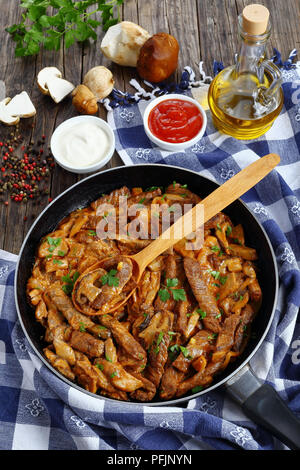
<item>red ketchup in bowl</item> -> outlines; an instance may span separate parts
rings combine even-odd
[[[167,99],[157,104],[151,111],[148,118],[148,125],[150,130],[154,136],[163,141],[174,143],[179,143],[189,141],[198,134],[202,127],[203,123],[203,118],[201,113],[197,106],[191,102],[182,99]]]

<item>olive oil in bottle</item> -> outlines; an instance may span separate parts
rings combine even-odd
[[[270,35],[269,11],[263,6],[254,4],[245,7],[239,18],[239,32],[241,40],[240,52],[237,56],[235,64],[224,69],[215,77],[210,86],[208,94],[208,101],[214,123],[217,129],[238,139],[244,139],[248,140],[256,138],[264,134],[271,126],[280,113],[283,105],[283,92],[281,86],[281,73],[274,63],[265,59],[265,52],[267,41]]]

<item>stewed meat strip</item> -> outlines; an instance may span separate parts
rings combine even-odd
[[[135,377],[141,381],[143,385],[138,389],[131,393],[130,396],[133,400],[137,400],[143,402],[151,402],[154,397],[156,393],[156,388],[154,384],[149,380],[145,377],[140,374],[132,373]]]
[[[104,345],[103,341],[97,339],[88,333],[74,330],[73,329],[70,340],[70,344],[73,348],[82,352],[86,354],[91,357],[96,357],[102,355],[104,350]]]
[[[169,400],[173,398],[177,390],[180,383],[183,380],[185,373],[177,369],[172,366],[168,366],[165,370],[161,380],[160,389],[159,393],[161,399],[165,400]]]
[[[189,283],[201,309],[207,313],[203,321],[205,328],[218,333],[220,330],[219,311],[215,295],[214,294],[210,287],[211,281],[211,276],[206,266],[202,266],[195,260],[191,258],[184,258],[184,267]]]
[[[212,360],[216,362],[225,356],[226,352],[228,352],[232,347],[234,343],[235,332],[237,327],[241,320],[240,313],[235,313],[237,314],[232,314],[224,320],[222,331],[218,335],[215,348],[215,352],[213,353]]]
[[[145,373],[145,377],[151,381],[157,389],[159,387],[160,381],[164,371],[164,368],[168,358],[168,347],[170,343],[170,337],[168,332],[159,331],[161,332],[155,334],[153,342],[148,353],[148,362],[147,367]]]
[[[123,324],[116,320],[113,320],[110,324],[110,328],[113,336],[116,342],[122,347],[123,351],[137,363],[139,368],[143,365],[145,365],[147,361],[147,355],[145,349],[141,345],[126,328]]]
[[[253,320],[255,313],[253,309],[250,304],[247,304],[242,310],[240,318],[240,322],[236,330],[234,341],[233,350],[236,351],[241,351],[242,347],[245,342],[245,338],[249,335],[249,326]]]
[[[91,318],[77,311],[74,307],[71,300],[63,291],[60,285],[54,284],[47,290],[47,294],[59,312],[61,312],[67,320],[70,325],[76,330],[84,328],[91,333],[95,334],[96,336],[103,335],[107,336],[109,334],[107,330],[105,334],[104,331],[105,331],[91,320]]]
[[[176,396],[179,397],[185,394],[189,391],[196,387],[204,387],[209,385],[212,381],[213,375],[222,369],[222,364],[223,366],[224,358],[218,362],[213,363],[213,362],[209,363],[207,367],[202,371],[197,373],[180,383],[177,388]]]

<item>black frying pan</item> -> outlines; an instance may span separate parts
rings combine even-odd
[[[278,275],[276,261],[271,244],[265,231],[257,220],[241,200],[237,200],[225,210],[235,224],[242,223],[245,230],[247,244],[258,250],[259,280],[263,294],[262,307],[254,322],[252,330],[256,333],[250,339],[244,352],[219,375],[215,379],[211,386],[200,392],[166,402],[151,402],[144,405],[155,406],[176,405],[209,392],[219,386],[225,386],[233,398],[239,403],[246,414],[254,421],[268,429],[271,433],[292,449],[300,449],[300,423],[293,415],[272,387],[263,383],[256,377],[247,364],[261,344],[270,327],[276,305],[278,290]],[[51,371],[62,380],[85,393],[92,395],[67,379],[51,366],[43,356],[43,328],[35,319],[33,308],[28,303],[26,297],[26,283],[31,274],[37,247],[42,237],[55,229],[60,221],[74,210],[89,205],[103,193],[107,193],[124,185],[129,187],[140,186],[144,187],[159,186],[166,186],[175,180],[183,184],[187,184],[189,189],[203,198],[219,186],[209,179],[201,176],[195,172],[172,166],[147,165],[124,166],[104,171],[86,178],[68,189],[54,200],[39,216],[28,233],[21,249],[16,271],[15,286],[15,298],[19,319],[27,339],[38,356]],[[101,396],[100,399],[112,400]]]

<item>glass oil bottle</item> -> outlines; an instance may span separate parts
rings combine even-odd
[[[253,4],[245,7],[238,19],[239,34],[241,39],[240,53],[236,57],[236,63],[224,69],[213,79],[208,92],[208,101],[214,124],[219,131],[239,139],[251,140],[264,134],[271,126],[280,113],[283,105],[283,97],[281,73],[277,66],[271,61],[265,59],[265,52],[267,41],[270,35],[271,29],[269,21],[269,11],[263,5]]]

